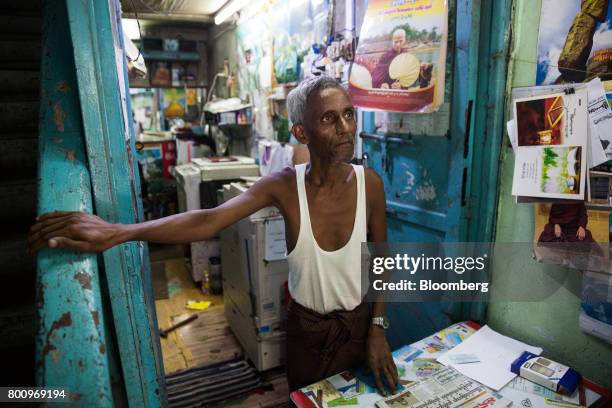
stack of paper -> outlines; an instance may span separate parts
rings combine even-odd
[[[448,352],[439,357],[438,361],[446,366],[450,366],[465,375],[497,391],[517,376],[510,371],[511,363],[525,351],[538,355],[542,352],[541,348],[531,346],[500,334],[485,326]],[[464,362],[460,356],[471,356],[470,362]]]

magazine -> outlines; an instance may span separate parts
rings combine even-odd
[[[459,407],[471,408],[482,407],[508,407],[512,402],[477,382],[463,375],[452,368],[448,367],[436,372],[426,380],[409,385],[404,391],[391,397],[380,400],[375,404],[379,408],[436,408]]]
[[[587,90],[579,89],[572,94],[556,93],[514,100],[514,108],[515,124],[512,129],[515,133],[516,153],[512,192],[516,196],[522,196],[579,200],[585,199],[587,173],[588,131]]]

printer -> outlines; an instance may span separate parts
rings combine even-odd
[[[286,260],[285,225],[279,210],[273,207],[266,207],[221,232],[221,257],[223,273],[223,287],[225,314],[231,328],[249,358],[258,370],[262,371],[285,364],[284,301],[285,285],[288,278],[288,264]],[[226,201],[246,191],[258,178],[246,178],[246,180],[231,183],[223,187],[223,199]]]
[[[221,188],[226,183],[239,180],[244,176],[259,176],[259,169],[253,158],[241,156],[228,156],[226,157],[194,158],[192,162],[174,167],[173,173],[177,186],[179,211],[183,212],[205,208],[212,208],[218,206],[216,190]],[[209,269],[209,258],[220,256],[220,245],[218,239],[190,243],[190,253],[188,257],[188,268],[195,283],[202,282],[205,270]]]
[[[229,182],[238,180],[242,177],[249,176],[259,176],[259,166],[255,163],[255,159],[244,156],[227,156],[225,157],[196,158],[191,161],[201,169],[200,200],[201,208],[213,208],[217,206],[217,196],[216,191]]]

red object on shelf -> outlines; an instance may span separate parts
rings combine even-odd
[[[237,161],[239,160],[234,157],[230,156],[220,156],[216,157],[211,157],[207,159],[214,163],[231,162]]]
[[[172,177],[170,173],[171,167],[176,166],[176,148],[175,141],[166,141],[162,142],[162,159],[163,173],[163,177],[167,179],[171,179]]]

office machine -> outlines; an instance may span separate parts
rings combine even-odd
[[[284,289],[288,276],[288,265],[286,259],[284,220],[276,208],[267,207],[221,232],[224,303],[226,318],[248,357],[259,370],[266,370],[284,364],[285,353],[284,308]],[[223,200],[228,200],[246,191],[254,180],[232,183],[223,187]]]
[[[221,157],[199,158],[193,159],[193,163],[201,168],[200,200],[201,208],[213,208],[217,206],[217,200],[216,191],[229,182],[238,180],[242,177],[255,176],[259,176],[259,166],[255,163],[255,159],[243,156],[228,156],[226,157]]]
[[[190,163],[174,167],[173,174],[177,184],[179,211],[183,212],[205,208],[212,208],[217,206],[216,190],[221,188],[223,184],[238,180],[244,176],[259,176],[259,170],[253,158],[239,156],[213,158],[196,158]],[[190,253],[188,257],[188,267],[195,282],[202,282],[205,270],[209,270],[209,258],[220,256],[219,239],[190,243]]]

